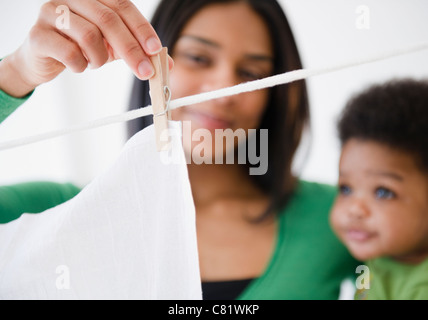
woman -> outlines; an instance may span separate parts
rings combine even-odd
[[[252,129],[267,129],[269,134],[268,145],[268,172],[263,175],[249,175],[248,164],[202,164],[190,163],[188,167],[197,216],[197,232],[204,299],[337,299],[341,281],[353,272],[356,263],[331,232],[328,223],[328,213],[336,192],[329,186],[300,181],[291,175],[292,160],[309,117],[309,111],[304,81],[294,84],[220,99],[175,110],[172,115],[174,120],[189,121],[193,131],[207,128],[214,138],[216,129],[243,129],[247,133]],[[280,6],[274,0],[224,0],[220,1],[196,0],[165,0],[160,3],[152,23],[164,46],[168,47],[175,63],[170,76],[172,98],[208,91],[275,74],[301,68],[301,63],[290,28]],[[138,78],[134,85],[131,106],[136,107],[149,104],[147,82],[140,81],[151,72],[139,72],[141,64],[129,62]],[[108,44],[105,59],[86,59],[100,64],[115,55],[110,52],[118,52],[106,36]],[[130,127],[131,135],[147,126],[147,117],[133,122]],[[216,159],[228,152],[224,148],[213,148],[208,157]],[[184,144],[185,153],[192,155],[196,146],[194,142]],[[207,140],[200,143],[209,145]]]

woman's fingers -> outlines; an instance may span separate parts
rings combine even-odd
[[[76,14],[80,16],[97,27],[116,55],[123,59],[133,71],[140,79],[148,79],[153,75],[154,71],[150,61],[149,54],[157,52],[145,52],[141,43],[146,38],[145,46],[151,46],[149,38],[157,37],[152,28],[147,28],[139,27],[138,34],[139,41],[127,26],[132,24],[136,26],[146,25],[148,22],[142,15],[138,15],[138,10],[135,6],[127,5],[128,0],[115,1],[111,0],[110,5],[116,4],[117,6],[112,8],[99,1],[93,0],[64,0],[65,4]],[[125,11],[127,14],[127,22],[123,21],[121,16],[125,16]],[[159,49],[161,45],[159,41]]]
[[[38,20],[24,43],[17,51],[17,58],[13,61],[20,61],[15,69],[23,69],[22,79],[33,86],[52,80],[67,67],[74,72],[83,72],[87,67],[98,68],[110,61],[118,59],[123,59],[138,78],[145,80],[150,78],[155,73],[149,57],[159,52],[162,46],[156,33],[150,24],[129,0],[51,0],[42,6]],[[57,24],[60,19],[65,19],[68,23]],[[174,62],[170,58],[170,69]]]
[[[161,42],[152,26],[149,22],[140,12],[131,1],[125,0],[99,0],[103,3],[117,13],[130,31],[143,48],[146,54],[151,55],[159,53],[162,48]]]
[[[44,10],[44,14],[40,17],[41,22],[47,25],[51,25],[53,30],[57,31],[60,35],[64,35],[66,39],[70,39],[78,45],[81,51],[91,67],[94,68],[98,68],[105,64],[109,59],[109,54],[107,50],[103,36],[99,29],[94,25],[73,12],[69,12],[69,28],[58,29],[52,25],[58,17],[56,10],[56,5],[51,2],[45,5]]]
[[[51,60],[51,63],[46,62],[43,66],[44,70],[40,73],[49,77],[50,70],[52,67],[52,74],[59,66],[53,62],[57,61],[72,71],[78,73],[82,72],[88,67],[88,61],[78,45],[73,41],[61,35],[54,30],[35,26],[30,32],[30,45],[42,59],[47,59]],[[34,61],[35,69],[38,65],[42,65],[37,60]]]

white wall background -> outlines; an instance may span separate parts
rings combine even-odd
[[[318,67],[387,51],[428,40],[428,0],[281,0],[295,32],[305,67]],[[0,142],[64,127],[105,116],[118,114],[127,110],[132,78],[132,74],[123,62],[117,61],[97,70],[89,70],[77,75],[67,71],[51,82],[39,87],[27,103],[0,125]],[[302,178],[335,184],[339,151],[335,128],[336,117],[349,97],[369,84],[401,76],[411,76],[417,78],[428,77],[428,51],[416,53],[309,79],[308,84],[310,95],[312,115],[312,133],[313,139],[308,158],[301,172]],[[125,124],[117,124],[10,150],[0,152],[0,185],[31,180],[69,181],[83,186],[112,163],[126,140]],[[38,0],[24,0],[8,1],[2,0],[0,7],[0,57],[5,56],[17,48],[23,41],[37,17],[39,8],[44,1]],[[136,4],[146,17],[150,18],[158,0],[134,0]],[[360,28],[358,24],[361,14],[356,11],[363,4],[369,9],[369,28]]]

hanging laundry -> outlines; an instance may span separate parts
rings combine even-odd
[[[76,197],[61,205],[39,214],[24,214],[19,219],[0,226],[0,299],[171,299],[178,300],[202,298],[196,237],[195,210],[181,140],[181,123],[169,121],[171,148],[168,152],[157,152],[153,125],[140,132],[128,141],[115,163],[105,172],[84,188]]]

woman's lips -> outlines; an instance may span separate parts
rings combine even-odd
[[[232,126],[232,122],[227,120],[220,116],[214,115],[210,113],[190,110],[187,110],[187,112],[190,116],[192,121],[193,120],[194,120],[199,123],[200,126],[207,129],[224,129],[231,128]]]

